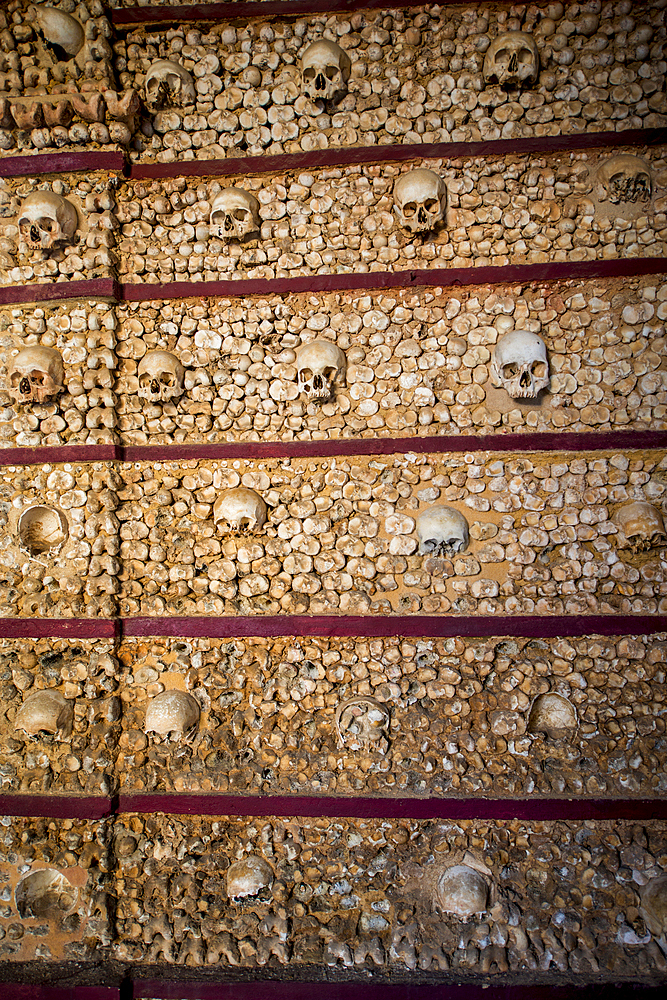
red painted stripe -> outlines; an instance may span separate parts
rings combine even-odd
[[[36,282],[32,284],[4,286],[0,288],[0,305],[9,304],[48,302],[58,300],[89,298],[100,298],[119,299],[119,287],[113,278],[101,278],[87,281],[77,281],[57,282],[49,284]]]
[[[124,172],[125,158],[121,152],[62,152],[9,157],[0,159],[0,177],[37,176],[53,173],[90,171]]]
[[[522,799],[458,798],[420,798],[311,796],[187,794],[129,794],[118,796],[118,813],[164,813],[181,815],[315,817],[377,819],[460,820],[468,819],[501,821],[515,819],[533,821],[571,820],[575,821],[620,819],[629,820],[667,819],[667,800],[635,799],[540,798],[534,795]]]
[[[85,445],[65,445],[56,447],[16,448],[0,449],[0,466],[17,466],[80,462],[108,462],[120,460],[121,456],[120,449],[114,445],[89,446]]]
[[[54,986],[46,984],[29,984],[3,983],[4,989],[7,993],[8,1000],[117,1000],[121,1000],[121,992],[117,987],[95,986]],[[39,974],[43,977],[50,974],[59,979],[56,968],[47,968],[39,962]],[[113,972],[108,978],[118,978]],[[85,970],[85,962],[81,967]],[[27,968],[32,968],[28,963]]]
[[[113,640],[118,636],[120,626],[116,620],[106,619],[48,619],[32,618],[28,619],[10,618],[0,618],[0,638],[44,638],[85,639],[92,638]]]
[[[430,159],[461,159],[477,157],[498,157],[508,155],[550,154],[596,148],[611,148],[640,145],[659,145],[667,142],[667,128],[621,131],[585,132],[553,137],[539,137],[511,140],[492,140],[464,143],[458,142],[344,147],[300,153],[185,161],[163,164],[132,164],[128,169],[128,175],[132,180],[174,177],[198,177],[260,174],[345,165],[371,164]]]
[[[206,4],[188,4],[177,6],[158,6],[127,7],[111,11],[111,22],[118,27],[127,27],[148,23],[178,23],[183,21],[206,20],[210,21],[229,20],[237,21],[278,16],[289,18],[305,16],[309,14],[334,13],[349,14],[353,12],[388,8],[386,0],[288,0],[284,3],[277,0],[261,0],[259,2],[218,3]],[[399,0],[391,5],[391,9],[402,9],[416,6],[414,1]],[[439,6],[463,6],[463,0],[440,0]],[[497,0],[498,6],[514,5],[514,0]],[[565,0],[566,4],[575,0]]]
[[[667,431],[656,431],[505,433],[501,432],[494,435],[467,436],[462,435],[410,438],[359,438],[310,441],[221,443],[208,445],[128,446],[119,449],[124,461],[194,460],[292,458],[322,458],[334,456],[381,455],[412,453],[429,454],[472,452],[514,452],[555,451],[560,452],[617,451],[667,448]]]
[[[111,799],[105,796],[77,796],[70,793],[63,795],[52,793],[48,795],[7,793],[0,795],[0,815],[31,817],[44,817],[62,819],[78,818],[85,819],[100,819],[111,815],[113,811]]]
[[[587,989],[587,997],[597,1000],[619,1000],[618,984],[603,983],[597,978],[594,987],[568,984],[563,986],[545,985],[538,986],[488,985],[490,978],[471,971],[470,975],[481,980],[479,985],[461,982],[462,972],[440,974],[440,983],[433,982],[433,973],[409,972],[410,983],[368,982],[368,971],[357,971],[356,976],[364,981],[322,982],[319,977],[310,981],[294,981],[291,977],[298,973],[296,967],[289,969],[290,981],[214,982],[210,980],[194,982],[183,981],[169,982],[163,977],[152,979],[138,979],[133,984],[133,998],[155,998],[161,1000],[314,1000],[319,997],[323,1000],[582,1000],[582,991]],[[664,986],[646,987],[638,986],[637,1000],[664,1000]],[[634,996],[635,983],[627,983],[628,996]],[[340,971],[332,970],[330,974],[340,975]],[[213,973],[219,978],[219,969]]]
[[[384,637],[392,636],[421,638],[434,637],[501,637],[546,638],[597,635],[653,634],[667,630],[667,615],[651,615],[512,616],[500,611],[497,617],[486,615],[464,617],[455,615],[429,616],[422,615],[404,616],[302,616],[154,617],[122,618],[122,635],[126,637],[159,636],[228,638],[289,636]]]
[[[361,289],[370,290],[403,287],[456,286],[578,280],[646,275],[667,272],[667,258],[644,257],[602,261],[561,262],[544,264],[493,266],[400,271],[379,271],[360,273],[314,275],[280,279],[246,279],[209,282],[185,282],[122,284],[121,297],[128,301],[139,301],[222,296],[240,297],[253,295],[292,294],[307,292],[331,292]]]
[[[544,451],[567,452],[654,450],[667,449],[667,431],[626,431],[584,432],[503,433],[476,436],[460,435],[406,438],[338,439],[321,441],[247,442],[193,445],[173,445],[131,446],[113,445],[91,446],[81,445],[11,449],[0,449],[0,466],[15,466],[80,462],[186,461],[191,460],[213,461],[226,459],[319,458],[342,456],[413,454],[444,454],[470,452],[533,452]]]

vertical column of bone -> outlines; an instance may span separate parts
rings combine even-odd
[[[87,368],[83,376],[82,386],[87,394],[88,409],[86,415],[86,425],[88,432],[86,444],[105,444],[116,443],[116,409],[117,397],[114,391],[117,365],[116,350],[116,338],[117,318],[115,309],[110,309],[101,316],[96,310],[88,316],[87,353]]]
[[[110,464],[101,470],[92,472],[86,507],[85,540],[89,546],[90,558],[88,572],[85,583],[85,592],[89,600],[86,607],[87,615],[114,618],[117,613],[117,604],[115,596],[119,588],[118,578],[122,573],[122,565],[119,558],[120,548],[120,524],[115,512],[119,505],[118,492],[124,484],[115,470]]]

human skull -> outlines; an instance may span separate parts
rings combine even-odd
[[[321,39],[309,45],[302,57],[301,64],[303,88],[305,95],[312,100],[333,101],[346,93],[351,66],[350,58],[344,50],[335,43],[326,39]]]
[[[452,866],[444,870],[440,876],[435,887],[435,904],[441,911],[454,914],[464,919],[468,919],[476,914],[482,914],[487,910],[489,893],[489,887],[487,881],[480,872],[466,865],[461,864]]]
[[[174,354],[163,350],[154,350],[148,352],[141,360],[138,367],[139,396],[152,402],[165,402],[182,396],[184,385],[184,367]]]
[[[145,79],[146,105],[151,112],[157,112],[165,108],[180,107],[194,104],[196,100],[196,94],[194,82],[191,74],[178,63],[168,60],[158,60],[151,65]]]
[[[504,336],[495,347],[490,372],[491,380],[494,386],[504,388],[513,399],[536,398],[541,390],[549,385],[549,366],[545,344],[540,336],[525,330],[514,330]]]
[[[416,521],[416,529],[420,544],[419,550],[420,554],[429,554],[438,557],[443,556],[447,557],[465,550],[469,540],[467,520],[457,509],[443,505],[429,508],[418,515]]]
[[[641,902],[640,911],[646,923],[648,929],[655,937],[664,937],[667,932],[667,876],[663,875],[649,879],[641,889]]]
[[[42,403],[64,391],[64,370],[62,358],[58,351],[47,347],[37,346],[22,349],[10,362],[8,383],[9,389],[17,403],[37,402]]]
[[[613,204],[624,203],[649,202],[652,192],[652,175],[650,166],[643,158],[628,154],[622,154],[610,158],[601,164],[597,171],[597,179],[602,186],[607,200]]]
[[[43,689],[28,696],[19,709],[14,720],[14,726],[32,736],[36,736],[43,733],[53,735],[65,741],[71,735],[74,714],[72,701],[65,699],[60,692],[50,689]]]
[[[559,738],[568,730],[577,728],[577,717],[575,709],[567,699],[555,693],[549,692],[536,697],[531,707],[527,728],[530,733],[542,732],[553,738]]]
[[[356,698],[345,701],[336,711],[335,722],[339,745],[341,749],[350,737],[366,745],[377,743],[385,736],[390,722],[389,712],[382,704],[371,698]]]
[[[236,901],[246,897],[256,897],[264,888],[270,888],[273,882],[274,874],[272,867],[262,858],[256,855],[250,855],[242,860],[232,864],[228,870],[226,880],[227,894],[230,899]]]
[[[230,532],[253,532],[260,529],[264,524],[267,518],[267,507],[263,500],[256,491],[242,486],[222,492],[215,502],[213,511],[215,524]]]
[[[78,218],[76,208],[63,197],[53,192],[37,191],[26,197],[22,203],[18,223],[21,238],[33,249],[51,249],[63,245],[72,239],[78,227]]]
[[[487,84],[496,85],[506,88],[518,88],[525,84],[532,85],[536,83],[538,78],[540,61],[538,48],[534,40],[529,34],[522,32],[508,32],[500,35],[493,41],[487,50],[484,61],[483,70],[484,79]]]
[[[145,733],[157,733],[159,737],[177,738],[189,733],[198,725],[200,714],[199,704],[190,693],[177,690],[164,691],[152,698],[147,707],[145,719]]]
[[[84,30],[79,21],[67,13],[47,5],[40,4],[29,7],[28,12],[29,23],[33,25],[42,37],[46,45],[50,48],[58,62],[65,62],[77,55],[84,45],[85,37]]]
[[[664,545],[667,541],[667,537],[663,520],[661,513],[652,505],[645,501],[635,501],[620,508],[612,516],[612,523],[618,528],[617,543],[621,549],[629,549],[634,553],[648,550],[653,547]]]
[[[344,352],[333,343],[322,340],[315,340],[298,348],[296,352],[297,380],[299,389],[311,401],[324,401],[330,398],[335,385],[344,382],[346,371],[346,358]]]
[[[259,202],[252,194],[238,187],[231,187],[223,190],[213,200],[210,220],[211,226],[219,237],[228,240],[245,240],[250,234],[258,232],[261,226],[261,221],[259,215]]]
[[[34,505],[25,509],[18,520],[18,533],[21,546],[33,556],[56,552],[69,536],[69,529],[66,517],[60,510],[42,505]]]
[[[25,876],[18,884],[15,891],[15,899],[18,912],[22,919],[36,918],[53,920],[59,922],[75,905],[78,899],[78,889],[58,870],[50,868],[36,870]]]
[[[394,205],[397,216],[402,226],[412,232],[423,232],[431,230],[446,217],[447,191],[444,180],[433,171],[421,168],[407,172],[399,177],[394,186]]]

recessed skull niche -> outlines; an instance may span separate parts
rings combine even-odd
[[[28,14],[31,24],[41,38],[46,50],[50,53],[56,63],[66,62],[74,58],[80,52],[84,45],[85,37],[84,30],[80,22],[69,14],[50,6],[41,4],[29,7]]]
[[[47,191],[37,191],[27,196],[22,203],[18,221],[18,226],[21,239],[30,250],[52,251],[60,248],[72,242],[78,227],[78,216],[75,206],[60,195]]]
[[[64,514],[57,509],[41,505],[36,505],[25,509],[18,520],[18,533],[21,547],[33,557],[44,554],[55,555],[68,538],[69,532],[68,522]]]
[[[540,61],[538,48],[532,36],[523,32],[506,32],[497,37],[487,49],[483,66],[483,76],[487,85],[497,85],[504,89],[511,90],[533,86],[538,80]]]
[[[568,737],[577,726],[577,717],[575,709],[567,699],[555,693],[549,692],[536,697],[531,707],[528,720],[528,732],[533,734],[542,733],[552,739],[562,739]]]
[[[16,887],[15,896],[16,907],[22,919],[35,918],[51,920],[59,924],[78,902],[78,890],[63,874],[55,869],[46,868],[34,871],[25,876]]]
[[[514,330],[504,336],[495,347],[490,368],[490,378],[494,386],[505,389],[512,399],[535,399],[549,384],[550,377],[546,346],[541,337],[527,330]]]
[[[340,705],[335,714],[335,725],[339,749],[347,746],[351,749],[375,749],[385,752],[388,746],[386,737],[389,729],[390,717],[388,709],[373,698],[355,698],[347,701]]]
[[[60,692],[48,688],[29,695],[20,707],[16,715],[14,722],[15,729],[23,731],[30,736],[37,737],[43,734],[51,735],[60,740],[67,740],[71,734],[74,716],[73,707],[73,702],[64,698]]]
[[[344,384],[347,365],[345,354],[338,346],[328,341],[317,340],[297,348],[296,355],[297,379],[299,390],[310,402],[324,402],[330,399],[336,386]]]
[[[598,185],[597,197],[600,202],[607,202],[613,205],[632,205],[640,210],[646,208],[651,198],[653,185],[650,165],[643,158],[628,154],[621,154],[604,161],[597,169],[596,178]]]
[[[635,501],[620,508],[613,514],[611,520],[617,529],[616,542],[619,548],[629,550],[634,554],[667,544],[667,536],[661,513],[651,504],[645,501]]]
[[[456,509],[446,505],[430,507],[419,514],[416,520],[416,529],[419,542],[419,554],[437,557],[449,557],[464,551],[469,543],[468,523],[465,517]]]
[[[245,858],[232,864],[228,870],[226,880],[227,895],[234,902],[239,902],[245,899],[253,899],[266,894],[273,884],[274,874],[272,867],[262,858],[256,855],[250,855]]]
[[[347,92],[347,84],[351,68],[351,60],[345,51],[333,41],[322,39],[311,44],[304,53],[301,60],[302,83],[304,94],[313,101],[335,102]]]
[[[44,403],[55,397],[64,390],[64,369],[62,357],[58,351],[49,347],[36,346],[24,348],[10,361],[8,379],[8,389],[17,404]]]
[[[175,355],[163,350],[154,350],[148,352],[141,360],[138,367],[138,396],[153,403],[164,402],[169,402],[181,396],[184,390],[184,367]]]
[[[250,488],[239,487],[222,492],[214,503],[213,513],[216,526],[226,533],[252,533],[260,530],[266,522],[267,516],[267,508],[265,503],[258,493]]]
[[[174,740],[187,739],[194,735],[199,723],[200,713],[199,704],[193,696],[186,692],[175,690],[163,691],[151,699],[147,707],[145,719],[145,733],[150,734],[156,734],[159,738]]]
[[[408,172],[399,177],[394,185],[394,208],[400,224],[411,233],[427,232],[435,229],[445,218],[447,203],[447,190],[444,180],[432,170],[419,168]]]
[[[238,187],[231,187],[223,190],[214,199],[211,208],[210,224],[214,235],[226,240],[244,242],[259,232],[261,225],[259,213],[259,202],[252,194]]]
[[[482,873],[476,869],[465,864],[459,864],[446,868],[438,877],[434,887],[434,907],[443,912],[453,914],[463,920],[485,913],[489,904],[489,883]]]
[[[152,64],[146,76],[145,83],[145,102],[149,111],[153,113],[166,109],[183,107],[195,104],[196,100],[196,92],[194,82],[190,73],[177,63],[169,60],[158,60]]]

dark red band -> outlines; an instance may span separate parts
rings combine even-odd
[[[90,172],[94,171],[123,172],[125,165],[125,158],[123,152],[62,152],[8,157],[0,159],[0,176],[5,178],[23,176],[40,176],[51,173],[76,172],[83,171]]]
[[[0,638],[59,638],[76,640],[81,639],[107,639],[112,640],[119,637],[120,631],[120,620],[106,619],[80,619],[0,618]]]
[[[35,283],[23,285],[10,285],[0,287],[0,305],[47,302],[59,300],[93,298],[112,299],[116,300],[120,299],[119,286],[113,278],[100,278],[86,281],[72,281],[48,283]]]

